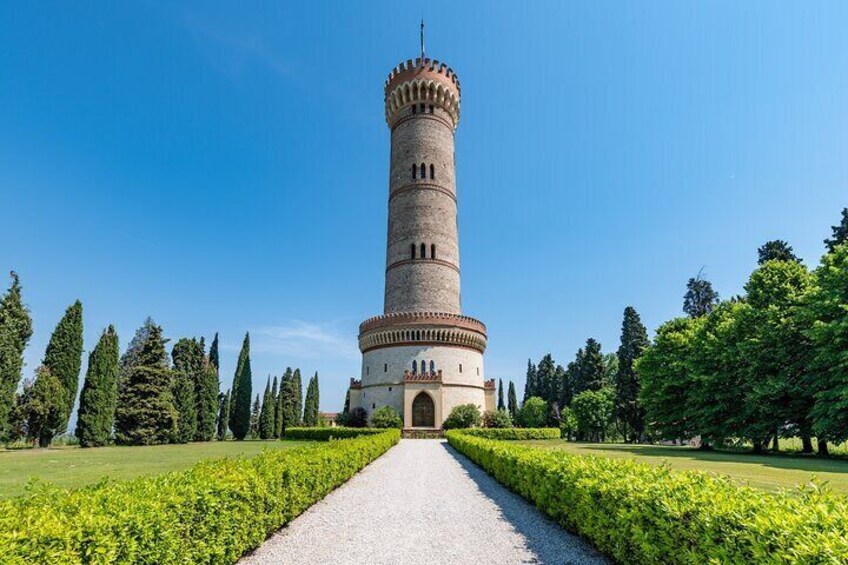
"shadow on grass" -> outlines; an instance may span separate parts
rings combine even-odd
[[[483,494],[497,506],[504,519],[525,539],[527,548],[535,555],[536,560],[531,563],[552,564],[591,563],[605,564],[610,562],[591,547],[589,543],[578,536],[563,529],[524,498],[505,487],[466,457],[445,442],[441,444],[459,464]]]

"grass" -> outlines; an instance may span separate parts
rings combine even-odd
[[[73,488],[96,482],[106,477],[112,480],[125,480],[146,475],[152,475],[187,468],[204,459],[218,459],[240,455],[251,456],[259,453],[264,449],[284,449],[311,443],[291,441],[257,440],[193,443],[188,444],[135,447],[110,447],[82,449],[77,447],[65,447],[45,449],[29,449],[0,452],[0,498],[8,498],[24,494],[27,483],[33,478],[68,488]]]
[[[698,470],[725,475],[756,488],[767,490],[776,490],[782,488],[792,488],[800,484],[808,484],[814,476],[820,481],[826,481],[833,490],[848,494],[848,464],[847,460],[781,455],[757,455],[720,451],[703,451],[687,446],[672,446],[578,443],[561,440],[530,440],[519,443],[550,449],[560,449],[579,455],[593,455],[614,458],[627,458],[655,465],[667,464],[672,468],[684,470]]]

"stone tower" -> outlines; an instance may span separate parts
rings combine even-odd
[[[479,321],[461,314],[460,270],[454,149],[454,134],[460,118],[460,82],[455,72],[444,63],[424,57],[422,36],[422,57],[399,64],[390,72],[384,88],[385,118],[391,133],[391,148],[388,201],[388,225],[384,314],[367,320],[360,325],[359,344],[363,356],[361,379],[351,381],[350,407],[361,406],[370,413],[387,404],[402,414],[405,428],[439,428],[454,406],[471,403],[483,410],[494,410],[494,381],[484,380],[483,355],[487,342],[486,327]]]

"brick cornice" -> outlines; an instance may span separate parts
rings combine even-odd
[[[412,191],[419,190],[430,190],[442,193],[448,196],[456,203],[457,199],[455,193],[448,188],[437,184],[420,182],[416,183],[410,183],[402,185],[398,188],[391,191],[389,198],[390,203],[395,196]]]
[[[460,271],[459,267],[450,262],[438,259],[405,259],[403,260],[397,261],[389,265],[386,269],[387,273],[394,268],[409,264],[435,264],[440,266],[449,267],[459,273]]]

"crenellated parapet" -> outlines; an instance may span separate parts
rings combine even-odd
[[[375,329],[411,325],[445,325],[465,328],[486,336],[486,328],[484,324],[475,318],[458,314],[435,312],[397,312],[371,317],[360,324],[360,335]]]
[[[458,125],[460,113],[460,82],[455,72],[444,63],[428,58],[417,58],[400,64],[391,71],[385,84],[385,110],[387,125],[393,127],[402,110],[413,104],[435,105],[444,110],[450,117],[454,129]]]
[[[486,327],[476,319],[465,316],[441,313],[412,313],[390,314],[369,319],[360,326],[359,345],[361,352],[379,348],[412,345],[449,346],[473,349],[482,353],[487,346]]]
[[[405,370],[403,376],[404,383],[438,383],[442,382],[442,369],[434,372],[418,372],[414,373],[408,370]]]

